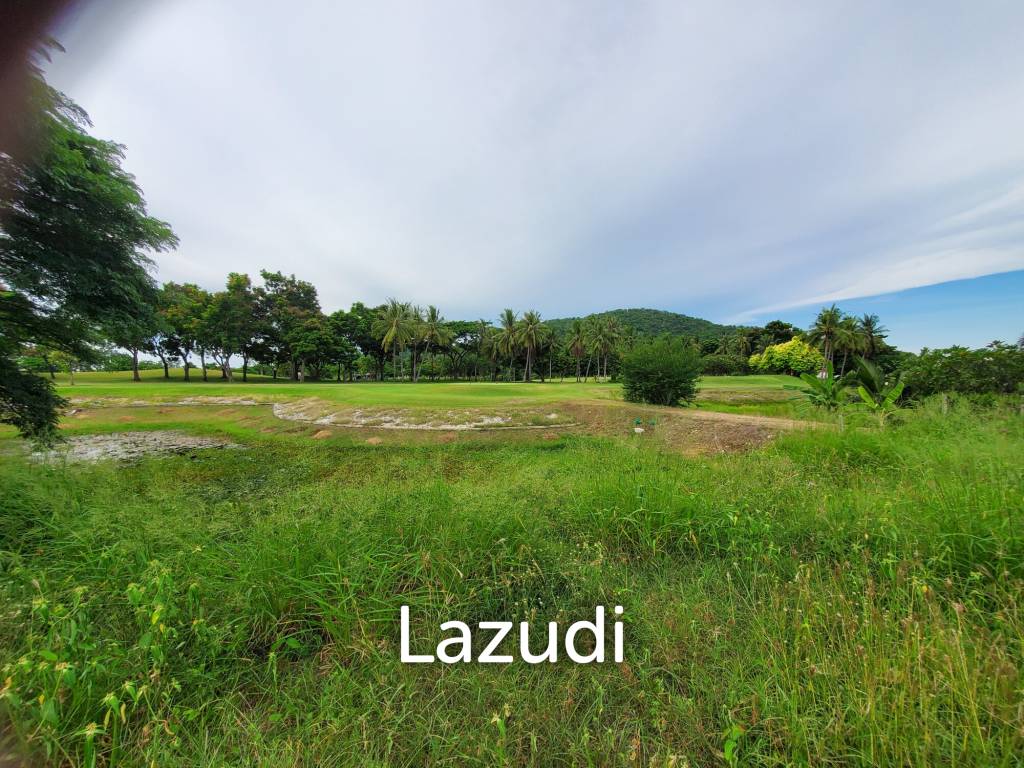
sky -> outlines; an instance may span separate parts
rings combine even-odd
[[[494,318],[506,306],[555,318],[619,307],[654,307],[736,324],[796,318],[805,326],[823,304],[878,312],[898,347],[912,349],[1015,339],[1023,332],[1024,203],[1024,8],[1020,0],[963,2],[608,2],[467,2],[463,0],[274,3],[215,0],[104,1],[80,4],[54,30],[66,49],[47,69],[47,78],[90,112],[96,135],[121,142],[154,215],[169,221],[181,240],[177,251],[157,256],[158,278],[221,287],[228,271],[282,270],[315,283],[326,310],[395,298],[439,306],[447,318]]]

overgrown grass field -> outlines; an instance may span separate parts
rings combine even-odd
[[[752,452],[686,458],[643,440],[571,434],[547,441],[468,435],[448,444],[396,437],[375,446],[354,430],[313,442],[306,427],[282,429],[260,408],[144,409],[152,423],[230,438],[238,447],[118,464],[40,464],[8,451],[0,457],[0,699],[12,744],[60,764],[134,765],[398,766],[1019,765],[1024,744],[1024,422],[1014,404],[982,410],[957,402],[944,414],[937,403],[909,412],[888,428],[798,430]],[[436,638],[445,620],[571,621],[593,617],[595,605],[625,606],[625,664],[403,665],[399,661],[399,605],[412,606],[413,638]],[[323,385],[325,393],[375,392],[377,398],[421,396],[425,405],[449,405],[447,398],[541,398],[582,385]],[[113,409],[71,426],[78,432],[128,428]],[[588,385],[586,398],[615,397],[612,385]],[[118,396],[131,382],[88,385]],[[184,384],[144,384],[155,397]],[[240,385],[205,385],[245,394]]]

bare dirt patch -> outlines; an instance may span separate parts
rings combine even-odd
[[[316,398],[273,404],[273,415],[284,420],[347,428],[362,428],[435,431],[444,432],[479,430],[539,428],[555,425],[562,426],[572,423],[572,418],[564,413],[550,413],[520,408],[505,412],[492,412],[475,409],[430,410],[366,408],[338,409],[336,405]]]
[[[31,453],[31,459],[44,462],[63,461],[75,463],[109,460],[126,461],[137,460],[147,455],[187,454],[199,449],[224,448],[236,448],[240,446],[219,438],[192,435],[178,430],[120,432],[98,435],[73,436],[54,448]]]

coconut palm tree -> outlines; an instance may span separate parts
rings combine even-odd
[[[581,360],[582,356],[586,350],[587,340],[585,329],[583,323],[580,319],[575,319],[573,322],[566,340],[566,351],[574,357],[576,361],[576,381],[581,382]]]
[[[518,348],[518,321],[516,313],[507,307],[500,316],[496,342],[499,350],[509,358],[509,364],[510,380],[514,380],[514,356]]]
[[[857,320],[851,316],[844,316],[835,335],[834,344],[834,352],[842,351],[843,355],[839,373],[840,377],[845,374],[849,353],[860,354],[866,345]]]
[[[859,331],[863,338],[864,343],[863,348],[864,356],[869,359],[873,359],[879,352],[884,339],[886,338],[888,331],[880,322],[878,316],[874,314],[864,314],[858,321]]]
[[[530,381],[532,376],[532,367],[535,354],[537,350],[547,338],[549,333],[548,327],[543,324],[540,314],[534,310],[525,311],[522,319],[518,324],[516,338],[519,346],[526,351],[526,364],[524,372],[524,381]]]
[[[589,345],[593,353],[597,353],[598,361],[598,376],[607,376],[608,358],[621,336],[621,329],[614,317],[596,318],[590,329]],[[602,371],[602,360],[603,362],[603,374]]]
[[[808,343],[821,347],[826,361],[832,362],[833,358],[836,339],[842,332],[841,326],[843,318],[843,314],[834,303],[830,308],[822,308],[807,335]]]
[[[386,304],[380,311],[372,326],[372,332],[380,341],[385,352],[391,351],[393,356],[393,375],[398,378],[398,359],[400,354],[413,338],[415,329],[415,320],[411,304],[407,302],[400,302],[393,298],[389,298]]]
[[[420,326],[420,338],[424,345],[426,353],[431,356],[431,365],[433,369],[434,357],[432,350],[442,349],[448,346],[452,340],[452,333],[445,323],[445,319],[440,314],[436,306],[430,305],[427,310]]]

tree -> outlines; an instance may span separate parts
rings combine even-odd
[[[190,357],[199,347],[199,338],[203,318],[211,299],[210,294],[193,283],[180,284],[169,282],[164,284],[158,295],[157,304],[158,313],[171,330],[167,342],[168,348],[182,361],[185,381],[190,381]]]
[[[575,360],[576,366],[576,382],[581,381],[581,359],[585,351],[587,342],[583,322],[576,318],[573,322],[566,340],[566,349],[572,356]]]
[[[799,375],[803,373],[815,373],[825,368],[827,361],[817,350],[798,338],[794,338],[782,344],[769,346],[763,353],[750,356],[749,363],[751,369],[764,373],[784,373],[792,375]]]
[[[141,381],[139,370],[139,353],[149,349],[154,335],[158,332],[159,322],[153,306],[149,304],[140,305],[134,315],[125,315],[110,319],[106,324],[105,334],[118,346],[128,351],[132,359],[132,377],[135,382]]]
[[[398,377],[398,361],[399,355],[414,337],[415,321],[411,304],[407,302],[401,302],[391,297],[380,311],[373,325],[374,334],[379,340],[385,352],[391,351],[393,360],[393,376]]]
[[[984,348],[973,350],[958,346],[934,350],[925,349],[917,356],[908,357],[902,364],[901,377],[910,396],[916,398],[944,392],[954,392],[966,394],[1009,394],[1020,391],[1024,380],[1024,351],[1014,345],[996,342]]]
[[[874,314],[865,314],[857,320],[858,331],[862,339],[862,349],[866,358],[873,359],[880,353],[885,345],[884,339],[886,338],[888,331],[880,322],[878,316]]]
[[[307,369],[313,379],[320,379],[325,367],[337,358],[338,340],[334,334],[331,323],[323,315],[307,318],[301,325],[293,329],[287,341],[294,353],[299,366],[298,381],[305,381]]]
[[[598,375],[607,376],[608,358],[618,341],[621,335],[620,327],[614,317],[609,316],[598,318],[590,325],[589,342],[592,351],[598,355]],[[711,341],[712,348],[717,347],[717,342]],[[602,359],[603,361],[603,374],[602,371]]]
[[[233,378],[230,363],[231,357],[240,353],[253,339],[255,334],[256,298],[252,290],[251,280],[247,274],[230,273],[227,280],[226,290],[214,294],[204,315],[201,330],[204,346],[210,350],[222,372],[222,378],[228,380]]]
[[[0,147],[0,362],[0,422],[14,424],[22,435],[42,439],[54,438],[60,400],[47,380],[19,371],[14,361],[22,344],[40,344],[87,360],[92,354],[87,342],[97,329],[109,329],[136,315],[154,300],[155,287],[148,271],[149,253],[173,247],[177,241],[168,224],[148,216],[143,195],[133,177],[121,167],[125,148],[89,135],[87,114],[64,95],[47,86],[34,60],[27,68],[28,107],[11,117],[13,145]]]
[[[691,402],[696,396],[697,384],[700,374],[700,356],[698,351],[678,337],[664,337],[640,343],[624,355],[622,362],[623,393],[627,401],[673,406],[683,402]]]
[[[826,361],[832,362],[836,340],[844,332],[842,326],[843,314],[834,304],[830,307],[821,310],[807,335],[807,339],[810,344],[820,346]]]
[[[520,348],[524,349],[526,353],[526,362],[524,370],[524,381],[530,381],[532,376],[532,367],[537,350],[546,340],[550,332],[542,322],[540,314],[534,310],[525,311],[522,319],[517,326],[516,341]]]
[[[429,355],[432,350],[444,349],[452,342],[452,334],[445,321],[435,306],[430,304],[420,326],[420,337],[425,346],[425,350]]]
[[[509,381],[515,380],[514,365],[514,357],[518,349],[518,322],[516,313],[511,309],[506,308],[499,318],[499,324],[496,341],[497,349],[509,358]]]
[[[275,367],[287,363],[290,367],[290,377],[298,380],[299,370],[296,353],[290,346],[288,340],[305,321],[320,314],[320,307],[316,289],[311,283],[297,279],[294,274],[287,277],[281,273],[262,270],[260,274],[264,284],[256,293],[257,306],[254,311],[260,319],[259,336],[253,350],[258,350],[264,362]]]

